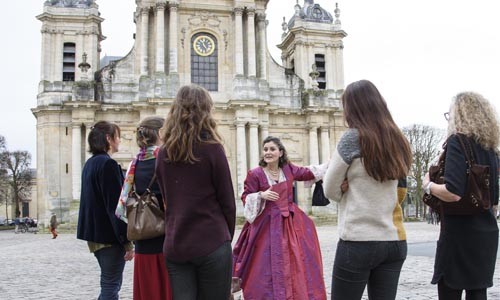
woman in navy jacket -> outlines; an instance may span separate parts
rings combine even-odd
[[[104,121],[100,121],[93,126],[88,136],[89,150],[93,155],[85,164],[82,174],[82,183],[77,234],[77,238],[87,241],[90,252],[94,253],[101,270],[101,290],[98,300],[107,300],[118,299],[118,293],[121,286],[125,261],[133,259],[133,246],[126,238],[127,225],[115,216],[115,210],[120,195],[121,187],[124,178],[120,167],[117,162],[109,156],[117,152],[120,141],[120,130],[117,125]]]

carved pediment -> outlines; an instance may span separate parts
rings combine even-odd
[[[214,14],[207,11],[202,11],[200,12],[196,12],[190,17],[188,19],[189,24],[196,27],[200,26],[217,28],[220,26],[221,20],[215,15]]]

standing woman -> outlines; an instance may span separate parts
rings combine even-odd
[[[472,215],[450,215],[445,212],[441,216],[441,230],[436,252],[434,273],[432,283],[438,285],[439,300],[460,300],[464,289],[466,292],[466,299],[473,300],[487,299],[486,289],[493,285],[493,276],[495,267],[499,236],[498,225],[492,209]],[[462,134],[472,146],[475,163],[482,165],[490,165],[490,198],[492,206],[497,206],[499,197],[498,168],[498,161],[497,154],[500,134],[498,120],[493,107],[487,100],[477,93],[465,92],[457,95],[452,102],[449,113],[444,116],[449,119],[448,128],[448,135],[445,165],[444,184],[438,184],[430,181],[427,173],[423,185],[426,193],[431,194],[446,202],[458,201],[465,195],[467,183],[467,168],[465,156],[457,134]]]
[[[121,287],[123,270],[126,262],[134,257],[132,243],[127,240],[126,236],[127,228],[126,224],[115,216],[115,211],[118,201],[123,180],[123,173],[117,162],[111,158],[112,154],[118,151],[120,140],[120,130],[118,126],[106,121],[99,121],[92,128],[88,137],[89,150],[92,155],[85,164],[82,173],[82,182],[77,233],[77,238],[87,241],[90,252],[94,254],[102,271],[100,280],[101,290],[98,300],[112,300],[119,299],[118,293]]]
[[[127,222],[126,211],[126,202],[129,195],[133,188],[138,195],[143,195],[146,191],[155,173],[155,168],[156,160],[161,142],[159,135],[159,131],[164,123],[164,118],[152,116],[153,117],[147,117],[140,122],[136,134],[136,142],[140,149],[136,157],[130,164],[126,174],[119,201],[116,211],[116,216]],[[134,267],[133,300],[171,300],[171,294],[170,284],[163,254],[163,249],[164,235],[155,238],[135,241],[135,258]],[[164,201],[157,182],[155,178],[151,186],[150,191],[155,194],[160,204],[160,208],[164,209]]]
[[[213,105],[210,95],[204,88],[194,85],[180,87],[161,133],[163,144],[159,151],[156,172],[162,195],[166,199],[165,240],[163,250],[165,256],[174,299],[192,300],[201,299],[228,299],[230,295],[231,281],[231,242],[234,234],[236,213],[234,193],[229,167],[220,136],[216,128],[216,123],[211,113]]]
[[[399,275],[407,254],[406,236],[403,221],[401,203],[404,198],[404,188],[398,190],[398,186],[406,187],[404,183],[412,161],[412,155],[409,143],[393,120],[385,101],[374,84],[366,80],[361,80],[348,85],[342,96],[342,101],[345,118],[349,128],[342,136],[333,155],[324,179],[324,192],[329,199],[339,202],[338,223],[339,237],[333,269],[332,280],[332,300],[360,300],[367,284],[369,299],[379,299],[390,300],[396,297]]]
[[[259,166],[249,171],[244,183],[244,190],[242,197],[244,204],[244,214],[247,220],[233,251],[234,263],[234,276],[241,278],[244,298],[250,300],[255,299],[326,300],[326,293],[323,276],[323,268],[319,242],[313,221],[293,202],[293,185],[295,181],[304,181],[319,180],[326,169],[326,165],[311,167],[302,167],[292,164],[288,159],[286,150],[279,138],[270,136],[263,141],[262,156]]]

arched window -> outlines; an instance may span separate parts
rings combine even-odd
[[[208,33],[198,33],[193,35],[191,41],[191,82],[202,86],[210,91],[218,91],[218,47],[216,38],[212,35]]]
[[[63,81],[74,81],[75,79],[75,56],[76,50],[75,43],[64,43],[63,52]]]
[[[325,60],[325,56],[322,54],[315,54],[315,62],[319,76],[317,79],[318,84],[319,84],[318,88],[321,89],[326,89],[326,77]]]

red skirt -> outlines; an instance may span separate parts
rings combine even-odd
[[[154,254],[138,254],[136,253],[134,257],[134,268],[133,291],[133,300],[172,300],[172,294],[164,257],[162,253]]]

